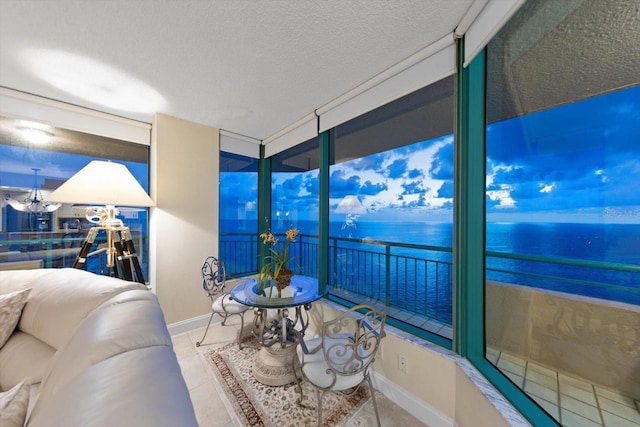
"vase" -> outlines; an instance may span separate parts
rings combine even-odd
[[[276,287],[279,293],[284,289],[290,285],[292,277],[293,277],[294,273],[293,271],[286,268],[282,268],[279,273],[277,277],[275,278],[276,282]]]

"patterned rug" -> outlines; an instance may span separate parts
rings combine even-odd
[[[244,342],[241,351],[235,342],[210,351],[204,355],[222,388],[230,404],[243,426],[284,426],[291,427],[317,425],[316,397],[315,389],[307,383],[303,383],[304,398],[302,407],[296,403],[299,396],[293,383],[277,387],[267,386],[255,380],[252,373],[253,357],[260,348],[255,340]],[[344,426],[348,422],[348,426],[358,426],[363,424],[350,418],[369,400],[368,387],[360,387],[358,391],[349,397],[334,393],[326,393],[323,399],[323,426]]]

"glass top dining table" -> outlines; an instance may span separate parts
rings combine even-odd
[[[329,288],[323,293],[318,292],[318,280],[312,277],[300,275],[294,275],[290,284],[279,293],[274,285],[269,282],[264,287],[264,283],[254,279],[246,279],[234,287],[231,291],[231,298],[238,302],[255,308],[254,312],[253,333],[262,345],[261,350],[255,356],[252,370],[255,379],[264,384],[271,386],[286,385],[296,380],[292,367],[292,359],[295,354],[296,348],[295,344],[303,337],[309,324],[309,311],[313,303],[328,294]],[[275,317],[268,317],[268,311],[275,313]]]
[[[294,275],[289,286],[283,289],[280,294],[275,287],[268,286],[262,289],[258,280],[253,278],[245,280],[236,286],[231,291],[231,297],[238,302],[252,307],[269,309],[286,308],[290,308],[309,304],[323,297],[327,292],[318,293],[318,280],[312,277],[301,275]]]

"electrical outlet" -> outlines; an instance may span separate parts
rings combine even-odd
[[[408,373],[408,360],[406,356],[401,354],[398,354],[398,370],[401,372],[409,374]]]

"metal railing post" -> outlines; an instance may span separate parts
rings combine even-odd
[[[385,303],[386,306],[390,306],[391,279],[391,249],[389,245],[385,245],[385,253],[386,257],[385,262],[386,269],[385,276],[385,296],[386,294]]]

